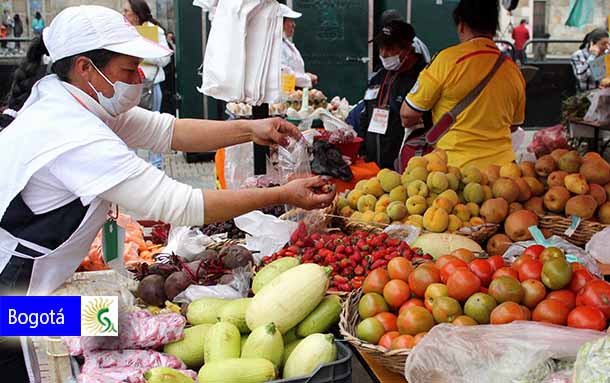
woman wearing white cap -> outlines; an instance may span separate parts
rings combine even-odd
[[[301,137],[295,127],[279,119],[224,122],[176,119],[172,116],[143,110],[137,107],[142,87],[137,68],[142,58],[157,58],[169,54],[167,50],[143,38],[118,12],[99,6],[70,7],[60,13],[29,50],[27,60],[16,74],[12,98],[16,99],[30,92],[31,80],[41,70],[43,53],[50,55],[52,73],[37,82],[13,122],[0,133],[0,166],[5,180],[0,184],[0,295],[18,294],[45,295],[59,287],[78,267],[95,236],[106,220],[111,203],[116,203],[144,217],[161,220],[179,225],[194,225],[223,220],[269,205],[289,204],[307,208],[319,208],[331,203],[335,193],[318,194],[315,190],[325,182],[319,178],[300,179],[277,188],[230,191],[197,190],[173,180],[135,155],[127,146],[166,152],[172,149],[195,152],[206,151],[252,140],[260,144],[284,144],[288,136]],[[22,357],[6,351],[6,342],[0,338],[0,366],[15,374],[5,381],[24,382]],[[35,379],[30,368],[30,381]]]
[[[282,58],[281,62],[282,66],[282,70],[294,75],[296,78],[296,86],[300,88],[310,88],[318,82],[318,77],[314,74],[305,72],[305,66],[304,61],[299,51],[292,41],[295,31],[296,24],[295,19],[300,18],[302,14],[294,11],[285,5],[280,3],[281,10],[283,17],[283,27]]]

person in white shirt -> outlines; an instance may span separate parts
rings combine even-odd
[[[294,75],[296,79],[296,86],[300,88],[310,88],[318,83],[318,78],[316,74],[309,73],[305,71],[305,64],[300,52],[292,41],[295,31],[296,23],[295,19],[300,18],[302,14],[294,11],[285,5],[280,3],[281,11],[284,17],[283,22],[282,57],[281,63],[282,70]]]

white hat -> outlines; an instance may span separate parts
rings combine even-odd
[[[294,11],[290,8],[284,4],[280,4],[280,16],[286,18],[290,18],[294,19],[299,18],[303,15],[301,13]]]
[[[172,51],[156,43],[141,36],[125,17],[116,11],[106,7],[91,5],[86,5],[67,8],[58,14],[43,32],[43,40],[53,63],[64,58],[94,50],[103,49],[118,53],[145,59],[158,58],[170,55]]]

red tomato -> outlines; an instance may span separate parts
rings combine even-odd
[[[440,256],[435,262],[438,268],[441,269],[444,267],[447,262],[458,258],[452,255],[442,255],[444,256]]]
[[[550,323],[558,325],[566,325],[568,317],[570,310],[565,304],[558,300],[552,299],[546,299],[539,303],[534,310],[532,314],[532,319],[535,321]]]
[[[558,290],[550,292],[545,299],[555,299],[560,301],[564,303],[571,311],[576,305],[576,294],[568,289]]]
[[[481,280],[472,272],[465,268],[460,268],[448,278],[447,285],[448,295],[453,298],[463,303],[472,295],[478,292],[481,286]]]
[[[606,330],[606,319],[603,312],[598,308],[590,306],[580,306],[572,310],[568,316],[567,323],[569,327],[602,331]]]
[[[594,279],[593,275],[591,275],[589,271],[585,269],[582,269],[573,271],[572,282],[571,280],[570,288],[574,293],[578,293],[581,288],[584,287],[587,282]]]
[[[543,266],[542,262],[532,259],[528,259],[530,260],[523,261],[518,269],[519,276],[519,280],[522,282],[529,279],[540,280],[542,270]]]
[[[382,325],[384,328],[385,332],[398,331],[397,323],[397,319],[396,315],[393,314],[388,312],[383,312],[374,316],[374,318],[378,320]]]
[[[401,334],[397,331],[391,331],[386,333],[380,338],[380,339],[378,343],[379,346],[383,347],[388,350],[392,349],[391,348],[392,341],[399,336]]]
[[[512,265],[512,268],[517,271],[518,271],[522,263],[523,263],[530,260],[534,260],[535,259],[528,255],[523,255],[516,259]]]
[[[461,268],[468,268],[468,264],[465,262],[459,259],[453,259],[446,262],[441,270],[440,274],[442,283],[447,283],[448,278],[458,269]]]
[[[502,256],[498,255],[494,255],[494,256],[489,257],[487,261],[489,262],[493,269],[495,271],[506,266],[506,265]]]
[[[533,245],[526,248],[526,249],[523,254],[523,255],[527,255],[532,257],[534,259],[538,260],[541,252],[545,249],[545,247],[541,245]]]
[[[506,276],[519,280],[519,276],[518,272],[510,267],[503,267],[501,268],[496,270],[492,276],[492,280],[496,279],[500,277]]]
[[[577,296],[576,303],[577,306],[591,306],[599,308],[604,314],[607,320],[610,320],[610,283],[602,280],[595,279],[586,283],[584,287],[579,292]]]
[[[399,315],[408,308],[414,306],[425,307],[424,302],[424,301],[418,298],[412,298],[408,300],[400,307],[399,311]]]
[[[492,279],[493,274],[494,270],[490,263],[485,260],[481,259],[477,259],[472,261],[469,265],[470,270],[480,279],[483,286],[488,286]]]

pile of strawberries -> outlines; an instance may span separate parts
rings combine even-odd
[[[396,257],[403,257],[413,262],[431,260],[432,256],[422,253],[421,249],[411,248],[406,242],[390,237],[385,233],[374,234],[363,231],[356,231],[350,235],[341,233],[323,234],[319,233],[307,234],[301,230],[300,234],[293,235],[291,245],[284,248],[271,256],[264,257],[262,261],[264,265],[282,257],[298,257],[302,263],[314,263],[332,268],[331,279],[329,291],[335,291],[348,292],[361,287],[364,280],[371,270],[386,267],[389,261]]]

